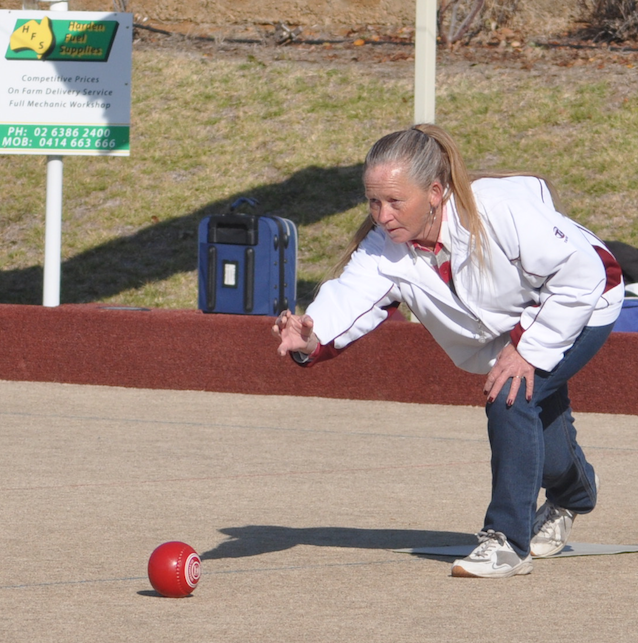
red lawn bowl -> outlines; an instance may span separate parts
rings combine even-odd
[[[170,541],[158,546],[152,553],[148,562],[148,577],[153,588],[164,597],[179,598],[190,595],[196,587],[199,581],[201,572],[201,559],[195,550],[188,544],[178,541]]]

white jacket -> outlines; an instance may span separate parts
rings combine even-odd
[[[624,291],[619,267],[609,281],[602,261],[594,246],[604,248],[602,242],[590,232],[556,211],[545,183],[534,177],[514,177],[501,179],[481,179],[473,183],[472,188],[487,236],[486,265],[482,270],[469,255],[469,232],[460,225],[453,198],[448,201],[448,223],[451,240],[451,272],[456,295],[442,280],[427,261],[415,254],[408,244],[394,244],[380,227],[372,230],[354,254],[340,277],[325,283],[307,312],[313,319],[315,333],[323,345],[333,342],[336,348],[342,348],[377,327],[388,316],[383,307],[396,302],[404,302],[459,368],[476,373],[487,373],[502,349],[510,340],[510,332],[514,330],[519,353],[535,367],[549,371],[555,367],[586,325],[599,326],[613,323],[620,312]]]

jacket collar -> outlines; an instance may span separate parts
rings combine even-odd
[[[396,244],[385,234],[385,244],[379,266],[380,271],[387,276],[403,279],[416,283],[424,282],[428,289],[440,290],[439,286],[449,292],[449,288],[429,266],[427,271],[423,270],[422,262],[418,261],[414,252],[407,244]],[[470,232],[461,225],[456,208],[453,194],[447,203],[447,217],[450,240],[450,249],[453,275],[460,271],[469,260]]]

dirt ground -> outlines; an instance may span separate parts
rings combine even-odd
[[[68,0],[69,9],[75,11],[129,11],[141,19],[147,17],[168,24],[187,22],[196,24],[227,25],[266,24],[282,21],[292,25],[310,26],[314,25],[397,24],[407,25],[415,22],[416,0],[169,0]],[[581,10],[582,0],[537,0],[520,3],[509,0],[510,4],[516,5],[516,11],[510,15],[508,25],[523,24],[528,29],[532,25],[543,31],[547,30],[558,31],[577,17]],[[506,0],[486,0],[482,16],[489,18],[498,17],[501,23],[504,14],[509,14]],[[1,8],[16,9],[21,8],[23,0],[0,0]],[[463,18],[457,14],[456,19]],[[52,0],[41,0],[45,3]]]
[[[127,10],[134,14],[136,47],[162,47],[206,52],[217,56],[240,57],[252,56],[264,63],[277,60],[314,63],[412,65],[414,60],[414,0],[318,0],[312,3],[295,0],[68,0],[71,11],[98,11]],[[471,40],[470,44],[458,44],[452,49],[440,45],[437,63],[467,65],[484,64],[542,72],[546,68],[579,68],[580,73],[597,73],[610,66],[632,67],[638,64],[638,42],[611,46],[587,40],[578,34],[580,0],[537,0],[521,5],[509,27],[498,28]],[[0,9],[21,9],[23,0],[0,0]]]
[[[414,65],[414,28],[404,26],[340,26],[292,28],[285,25],[233,25],[224,27],[183,22],[170,24],[162,23],[147,18],[135,22],[135,47],[158,47],[205,52],[218,57],[252,57],[265,64],[279,60],[320,64],[320,63],[359,65],[364,69],[368,66]],[[579,76],[587,74],[600,75],[601,71],[616,68],[631,70],[638,66],[638,43],[625,43],[621,45],[602,44],[564,33],[557,36],[532,39],[519,31],[503,29],[468,44],[451,47],[438,46],[437,64],[470,67],[478,64],[543,73],[548,68],[578,71]]]

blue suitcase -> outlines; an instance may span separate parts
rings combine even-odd
[[[288,308],[294,312],[296,304],[297,232],[295,225],[290,220],[275,216],[241,213],[236,210],[244,202],[254,205],[250,199],[241,199],[232,206],[229,214],[213,215],[204,218],[200,223],[198,233],[198,308],[207,313],[247,314],[276,316]]]
[[[622,309],[613,329],[614,332],[638,332],[638,297],[626,297],[623,303]]]

